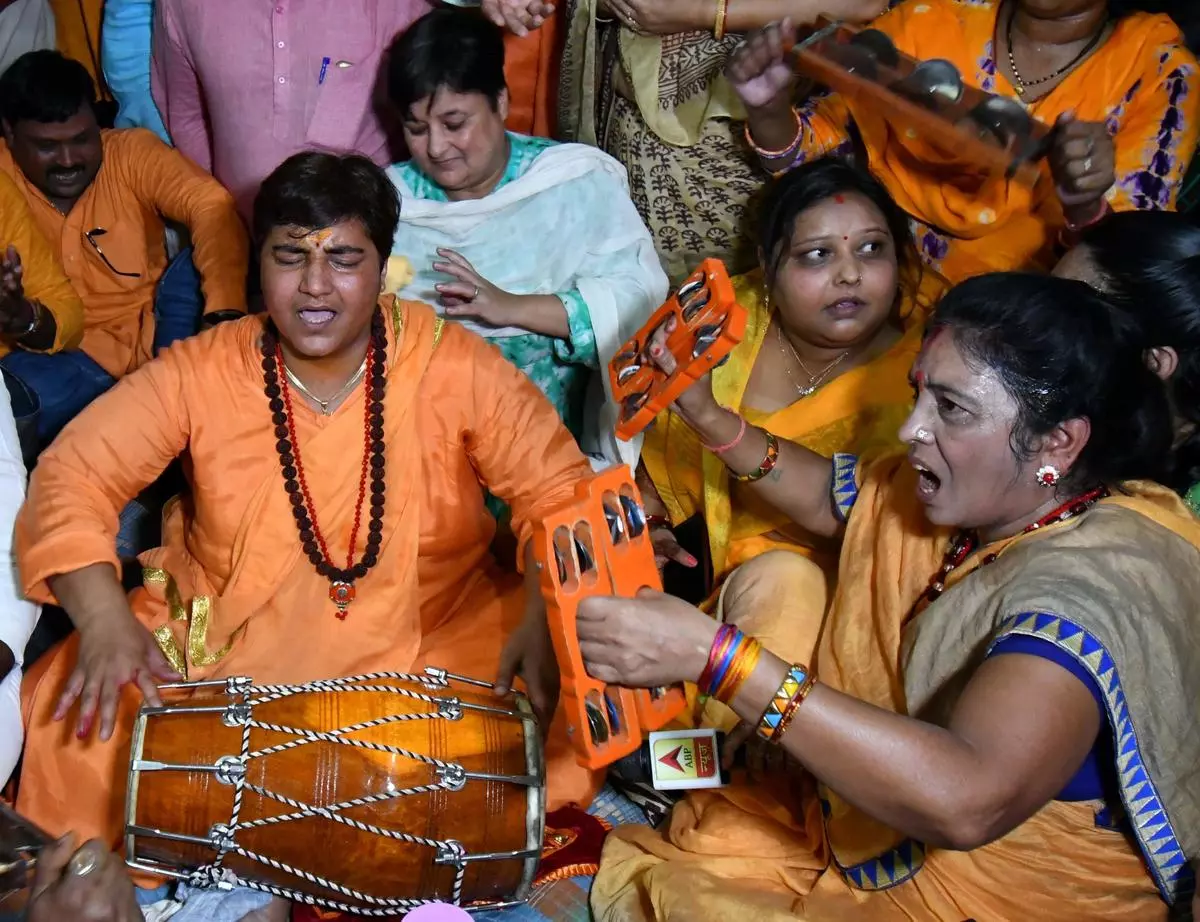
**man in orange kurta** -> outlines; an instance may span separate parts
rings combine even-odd
[[[60,359],[18,355],[8,367],[40,396],[43,405],[39,436],[47,442],[69,418],[119,378],[138,367],[169,341],[196,331],[200,323],[200,304],[187,279],[193,261],[200,275],[206,320],[244,314],[248,241],[229,194],[210,177],[145,130],[101,131],[94,118],[95,87],[83,66],[52,51],[38,51],[22,56],[0,79],[0,96],[4,101],[4,145],[0,147],[0,167],[21,189],[40,231],[51,244],[84,305],[83,353]],[[164,217],[188,227],[194,245],[191,257],[182,254],[167,273]]]
[[[356,585],[357,594],[343,621],[336,617],[328,579],[317,574],[301,548],[281,474],[261,363],[262,316],[254,315],[184,341],[98,399],[41,457],[17,528],[22,585],[30,598],[51,601],[47,578],[97,564],[117,565],[113,547],[120,508],[185,449],[191,458],[191,498],[168,511],[163,546],[143,555],[144,585],[129,596],[132,609],[187,680],[243,675],[265,683],[289,683],[378,671],[420,671],[426,664],[493,681],[505,641],[524,615],[525,595],[519,574],[501,572],[488,553],[496,522],[483,505],[485,489],[510,503],[517,538],[527,542],[534,522],[568,498],[591,469],[545,397],[494,348],[456,324],[443,324],[427,306],[383,300],[388,334],[388,383],[384,405],[386,496],[380,564]],[[18,807],[23,813],[56,835],[69,829],[116,844],[122,827],[131,726],[141,695],[127,687],[112,739],[76,739],[73,719],[54,721],[55,704],[76,664],[78,634],[34,666],[24,682],[27,741]],[[349,543],[360,473],[359,454],[346,448],[362,441],[364,392],[361,388],[327,417],[297,406],[293,419],[311,494],[333,557],[342,558]],[[598,779],[576,766],[563,726],[556,722],[547,745],[548,807],[591,800]],[[446,729],[446,752],[455,751],[453,726]]]

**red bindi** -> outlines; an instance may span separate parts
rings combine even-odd
[[[834,198],[835,203],[840,204],[845,204],[845,199],[844,195],[840,194],[835,194],[833,198]]]
[[[843,238],[844,241],[848,241],[849,239],[850,238],[846,235],[844,235]]]

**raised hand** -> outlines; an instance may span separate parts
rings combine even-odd
[[[771,24],[749,35],[731,57],[726,69],[727,77],[748,110],[777,109],[790,110],[797,82],[794,69],[786,59],[786,38],[795,34],[795,26],[789,17],[780,22]]]

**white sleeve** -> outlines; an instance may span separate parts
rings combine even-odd
[[[26,494],[26,471],[22,458],[8,388],[0,388],[0,502],[0,641],[10,647],[18,667],[22,665],[24,651],[39,616],[39,606],[21,597],[13,548],[16,517]]]

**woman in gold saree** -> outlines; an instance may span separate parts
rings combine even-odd
[[[761,229],[761,269],[734,279],[735,291],[748,316],[746,336],[712,377],[713,398],[747,420],[828,457],[836,452],[875,453],[897,445],[896,432],[912,404],[907,375],[920,346],[922,325],[945,286],[939,275],[920,266],[905,217],[874,178],[838,159],[828,157],[795,170],[769,186]],[[679,547],[670,528],[701,514],[707,533],[708,551],[717,588],[742,563],[775,549],[813,557],[828,571],[836,570],[836,545],[802,529],[735,479],[682,415],[667,410],[647,434],[642,450],[644,499],[658,526],[652,533],[660,557],[694,567],[697,562]]]
[[[797,631],[825,618],[818,642],[790,663],[672,598],[645,591],[636,598],[585,602],[577,624],[588,672],[606,682],[644,687],[696,677],[766,742],[778,744],[794,762],[783,775],[687,795],[662,831],[624,830],[609,839],[591,898],[599,922],[652,919],[703,922],[736,918],[814,922],[1163,920],[1193,898],[1192,862],[1200,852],[1200,731],[1193,717],[1200,686],[1195,598],[1200,591],[1200,525],[1176,494],[1152,481],[1166,466],[1172,431],[1164,387],[1143,362],[1143,337],[1131,319],[1081,282],[1021,274],[970,279],[942,299],[912,374],[917,402],[901,433],[909,454],[860,463],[846,457],[824,458],[759,430],[722,458],[735,473],[759,477],[760,490],[815,532],[845,534],[837,592],[827,615],[798,598],[790,616]],[[697,422],[708,441],[728,441],[739,426],[730,413],[713,410]]]
[[[741,136],[746,113],[722,71],[743,34],[789,15],[797,23],[812,22],[822,13],[855,22],[865,22],[887,9],[887,0],[756,0],[752,4],[719,0],[567,0],[565,18],[566,37],[559,83],[558,131],[561,139],[597,145],[627,166],[633,200],[652,233],[666,272],[677,284],[706,256],[720,257],[735,274],[751,270],[756,262],[748,215],[750,203],[767,179]]]

